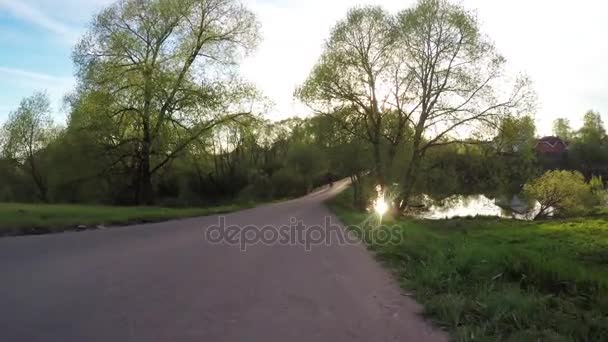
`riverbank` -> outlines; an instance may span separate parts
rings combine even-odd
[[[368,245],[382,262],[393,271],[401,285],[423,305],[427,314],[438,324],[449,330],[456,341],[600,341],[608,334],[608,215],[585,218],[537,222],[514,221],[495,218],[474,218],[431,221],[407,219],[385,220],[383,229],[398,230],[402,238],[397,244],[381,244],[376,241],[367,240]],[[354,211],[350,205],[351,195],[349,190],[327,203],[346,225],[355,226],[360,233],[377,227],[369,223],[361,226],[362,222],[374,222],[368,214]]]
[[[230,212],[253,206],[240,204],[209,207],[203,208],[172,208],[150,207],[129,207],[84,205],[0,203],[0,236],[30,235],[52,233],[67,231],[104,228],[108,226],[112,226],[164,221],[172,219],[210,215]]]

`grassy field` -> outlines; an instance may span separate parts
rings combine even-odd
[[[376,252],[377,257],[393,271],[403,287],[425,306],[426,313],[436,324],[450,330],[455,341],[607,341],[608,335],[608,219],[601,216],[560,221],[526,222],[481,218],[428,221],[408,219],[389,220],[381,227],[370,223],[369,215],[353,211],[349,204],[350,194],[346,192],[327,203],[344,223],[364,234],[368,246]],[[370,238],[373,229],[388,229],[402,237],[397,243],[381,243]]]
[[[0,203],[0,236],[50,233],[76,229],[83,225],[89,228],[101,225],[121,225],[134,223],[155,222],[171,219],[200,216],[230,212],[247,207],[242,205],[231,205],[203,208],[184,208],[132,207],[97,206],[83,205],[56,205],[34,204]]]

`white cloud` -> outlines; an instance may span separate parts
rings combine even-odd
[[[56,119],[62,121],[65,117],[61,112],[61,108],[64,96],[74,88],[75,80],[70,77],[60,77],[52,75],[14,68],[4,67],[0,67],[0,79],[11,79],[11,96],[9,104],[3,104],[0,108],[0,123],[5,118],[10,111],[15,109],[19,102],[21,97],[29,96],[35,91],[44,91],[48,93],[53,107]]]
[[[38,82],[47,83],[62,84],[73,83],[73,78],[59,77],[55,76],[46,74],[33,72],[25,70],[15,68],[3,67],[0,66],[0,74],[4,74],[15,77]]]
[[[28,5],[26,2],[18,0],[0,0],[0,9],[3,9],[7,11],[13,16],[20,19],[40,27],[48,30],[64,39],[70,43],[74,42],[78,39],[79,32],[66,25],[60,21],[56,20],[34,6]]]

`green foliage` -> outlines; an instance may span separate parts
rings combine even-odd
[[[47,93],[36,93],[31,96],[23,99],[20,104],[17,110],[11,113],[8,120],[5,124],[3,129],[6,135],[3,151],[6,157],[17,160],[23,163],[27,162],[37,152],[46,147],[53,137],[53,124],[50,115],[50,102]]]
[[[123,191],[131,193],[133,203],[151,204],[154,200],[154,179],[169,164],[203,135],[217,126],[254,113],[253,99],[258,98],[257,90],[235,78],[235,67],[240,56],[252,50],[258,42],[258,26],[254,14],[236,1],[212,0],[124,0],[111,5],[96,16],[89,30],[74,50],[79,86],[70,101],[73,113],[70,122],[75,130],[92,130],[91,137],[102,149],[108,161],[107,172],[122,173],[124,177],[130,177]]]
[[[421,167],[421,173],[416,189],[416,193],[422,193],[439,198],[448,197],[455,194],[470,194],[487,193],[497,189],[499,180],[494,177],[500,171],[495,168],[498,158],[488,146],[479,144],[451,144],[444,146],[438,146],[428,152]]]
[[[324,164],[327,160],[321,150],[316,148],[314,145],[302,145],[298,144],[291,147],[287,155],[287,161],[289,165],[292,165],[293,169],[297,174],[299,178],[303,179],[306,184],[307,191],[312,190],[315,179],[321,178],[321,172],[327,169]]]
[[[533,158],[533,149],[535,142],[535,136],[536,130],[533,116],[520,116],[522,117],[507,116],[501,120],[500,124],[499,133],[495,140],[497,148],[500,152],[510,154],[519,153],[523,155],[527,158]]]
[[[274,123],[252,116],[246,116],[215,126],[191,142],[190,146],[171,158],[152,181],[157,203],[169,207],[214,205],[233,200],[248,203],[303,195],[314,188],[327,183],[329,174],[334,180],[364,172],[368,167],[369,154],[359,143],[335,126],[334,122],[323,118],[291,119]],[[97,110],[97,106],[88,106],[94,101],[104,100],[92,95],[73,99],[80,105],[74,106],[66,128],[60,131],[53,131],[53,136],[34,155],[37,168],[43,170],[48,200],[57,203],[133,204],[133,178],[141,175],[131,173],[131,168],[138,163],[138,157],[132,156],[134,146],[130,140],[120,143],[107,137],[120,136],[121,130]],[[20,159],[4,157],[0,159],[0,201],[32,202],[36,200],[36,184],[28,173],[27,163]],[[4,139],[9,136],[3,131],[0,136]],[[167,139],[176,132],[167,132]]]
[[[241,190],[238,195],[238,199],[242,201],[269,200],[275,197],[274,190],[274,185],[269,177],[265,174],[261,172],[257,172],[252,175],[248,185]]]
[[[527,197],[537,200],[541,205],[540,210],[536,217],[539,218],[545,217],[550,214],[554,214],[560,216],[570,216],[588,212],[592,204],[591,187],[586,183],[582,174],[578,172],[553,170],[555,171],[548,171],[540,177],[525,185],[524,192]]]
[[[283,168],[273,174],[271,179],[273,186],[275,196],[279,198],[283,198],[296,196],[300,194],[306,193],[307,188],[307,184],[305,179],[295,170],[291,168]]]
[[[502,120],[499,133],[492,141],[487,142],[470,139],[461,143],[452,143],[434,147],[427,152],[421,166],[421,174],[415,192],[442,198],[457,194],[487,194],[492,197],[506,196],[510,197],[521,192],[524,184],[538,175],[539,168],[533,148],[535,141],[535,130],[532,118],[528,116],[516,117],[508,116]]]
[[[493,177],[500,192],[510,195],[519,193],[522,189],[524,184],[539,174],[539,169],[534,148],[536,141],[536,132],[533,116],[507,116],[501,120],[498,134],[494,141],[498,154],[491,159],[492,168],[495,170]]]
[[[608,195],[602,178],[601,176],[593,176],[589,181],[590,190],[593,196],[593,201],[595,205],[606,205],[607,195]]]
[[[497,119],[507,115],[509,111],[528,107],[530,97],[525,79],[518,80],[511,95],[502,101],[494,89],[494,85],[504,82],[503,77],[504,58],[496,52],[490,40],[480,32],[478,21],[474,14],[460,6],[447,1],[421,0],[414,6],[392,16],[378,6],[353,8],[333,29],[321,57],[306,81],[296,92],[299,98],[320,112],[333,117],[352,134],[363,138],[372,148],[373,170],[377,182],[383,186],[393,180],[402,181],[402,197],[407,201],[421,173],[420,166],[429,148],[449,144],[450,136],[460,129],[481,133],[486,133]],[[405,167],[398,176],[394,174],[394,164],[402,162],[395,155],[407,150]]]
[[[599,113],[590,111],[585,114],[583,127],[577,133],[569,150],[569,167],[579,170],[589,178],[593,175],[602,175],[608,162],[608,141],[604,127]]]
[[[527,160],[515,158],[503,164],[519,165],[517,172],[497,174],[499,158],[486,147],[473,147],[482,137],[459,143],[451,136],[462,126],[477,133],[491,133],[483,123],[506,114],[500,107],[484,116],[483,105],[495,104],[492,88],[501,78],[502,58],[479,31],[476,17],[464,8],[444,1],[423,1],[394,15],[377,6],[355,7],[334,26],[321,57],[305,83],[296,92],[301,99],[324,114],[306,119],[294,118],[275,123],[260,118],[266,103],[255,90],[236,76],[240,58],[253,50],[259,41],[259,27],[254,15],[236,0],[123,0],[109,5],[97,15],[73,52],[78,84],[76,90],[66,98],[69,111],[67,127],[60,131],[41,123],[41,137],[32,150],[36,173],[30,172],[14,141],[25,134],[1,134],[6,157],[0,159],[0,176],[8,181],[0,184],[0,198],[9,201],[32,201],[43,198],[52,202],[120,204],[157,203],[169,206],[210,205],[239,198],[245,201],[299,196],[333,179],[351,177],[356,189],[352,201],[363,209],[378,182],[392,189],[422,177],[416,191],[449,193],[493,189],[497,184],[510,183],[504,187],[516,188],[528,177]],[[438,81],[427,90],[416,74],[426,74]],[[421,49],[427,42],[437,47],[438,56],[425,55]],[[437,62],[421,73],[418,62],[431,60]],[[438,30],[445,32],[441,40],[424,41]],[[444,90],[458,89],[458,96],[447,95]],[[474,96],[462,106],[454,101]],[[461,108],[456,112],[444,113],[442,108]],[[368,171],[376,176],[374,180],[364,179]],[[443,133],[435,128],[450,128]]]
[[[394,273],[406,291],[423,304],[426,314],[451,332],[454,341],[601,341],[608,333],[608,273],[604,267],[608,259],[605,251],[608,246],[608,222],[605,217],[583,219],[532,222],[492,219],[463,219],[428,221],[402,219],[385,222],[387,229],[398,230],[403,239],[398,245],[380,244],[368,239],[368,245]],[[360,213],[347,205],[349,194],[345,193],[328,203],[342,221],[357,231],[374,228],[360,223],[368,220],[367,214]]]
[[[599,113],[589,110],[584,116],[583,122],[583,126],[578,133],[578,138],[582,143],[589,144],[599,144],[606,138],[606,133],[603,122]]]
[[[373,147],[373,171],[378,182],[383,185],[386,181],[386,169],[391,167],[392,157],[383,155],[382,149],[386,139],[397,145],[402,139],[408,119],[400,112],[392,130],[386,128],[385,117],[392,114],[390,109],[383,104],[382,98],[387,95],[381,93],[394,88],[395,62],[394,58],[396,38],[393,19],[385,10],[378,6],[355,7],[348,11],[345,19],[339,21],[333,28],[322,55],[303,85],[297,89],[296,94],[302,101],[314,107],[316,111],[332,118],[339,123],[341,128],[352,135],[354,139],[362,139]],[[397,90],[400,96],[404,95],[402,91]]]
[[[9,160],[13,160],[21,167],[29,173],[37,189],[38,197],[41,201],[48,201],[48,190],[47,179],[45,171],[41,165],[41,151],[47,147],[57,133],[50,116],[50,102],[47,93],[36,93],[22,100],[17,110],[10,114],[9,118],[2,130],[4,137],[2,146],[4,157]]]
[[[565,141],[569,141],[573,138],[574,134],[570,125],[570,123],[568,119],[563,118],[559,118],[554,121],[553,126],[553,134],[558,137]]]
[[[24,168],[13,160],[7,159],[0,159],[0,202],[16,201],[23,202],[34,202],[39,200],[35,183],[33,182],[31,177]]]

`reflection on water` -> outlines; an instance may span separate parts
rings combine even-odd
[[[458,217],[466,217],[485,216],[527,220],[532,220],[539,209],[540,204],[537,203],[532,207],[515,196],[511,201],[498,201],[487,197],[483,195],[470,195],[466,196],[460,195],[453,196],[440,201],[436,201],[425,195],[421,200],[424,208],[416,210],[415,216],[424,219],[446,219]]]

